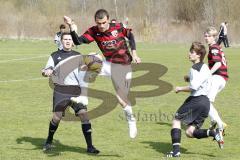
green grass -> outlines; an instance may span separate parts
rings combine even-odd
[[[51,117],[52,91],[49,87],[47,79],[35,79],[41,78],[40,71],[47,61],[49,54],[55,50],[54,42],[46,41],[30,41],[0,40],[0,70],[1,74],[0,79],[0,121],[1,125],[0,132],[0,160],[32,160],[45,159],[70,160],[81,159],[86,160],[91,159],[102,160],[111,159],[139,160],[146,159],[148,160],[165,159],[163,155],[171,149],[171,140],[170,135],[172,115],[183,102],[189,94],[176,94],[172,92],[161,95],[158,91],[151,97],[136,97],[137,104],[133,107],[138,120],[138,136],[135,140],[131,140],[128,136],[127,124],[123,119],[122,111],[119,105],[110,112],[102,116],[92,120],[94,145],[102,151],[99,156],[93,156],[86,154],[85,149],[86,145],[82,135],[79,121],[62,121],[55,136],[55,141],[56,147],[49,154],[44,154],[41,149],[47,135],[49,121]],[[182,155],[181,159],[227,159],[236,160],[240,158],[239,154],[240,148],[238,132],[240,111],[239,88],[240,77],[239,70],[240,66],[238,48],[224,49],[228,62],[230,79],[224,91],[219,94],[216,100],[215,105],[221,114],[225,122],[229,124],[225,138],[225,148],[221,151],[215,142],[210,139],[199,140],[193,139],[189,139],[182,133]],[[138,43],[138,53],[142,59],[143,63],[154,63],[164,65],[169,70],[162,76],[158,77],[158,73],[156,68],[156,75],[157,79],[168,82],[173,86],[186,84],[182,80],[184,75],[188,73],[189,68],[191,64],[186,57],[190,45],[158,44],[150,44]],[[93,89],[108,92],[114,95],[114,91],[110,80],[103,77],[98,77],[97,81],[89,86]],[[145,78],[150,84],[139,85],[132,88],[132,91],[140,92],[153,90],[157,87],[151,84],[154,76]],[[76,49],[84,54],[94,51],[99,51],[94,44],[81,46]],[[89,110],[91,110],[100,104],[102,100],[90,97],[89,102]],[[144,69],[133,74],[136,78],[147,73],[149,68]],[[208,127],[209,121],[208,119],[203,127]],[[108,104],[112,105],[114,101],[108,100]]]

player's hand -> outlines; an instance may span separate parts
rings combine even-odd
[[[141,63],[141,61],[140,57],[137,56],[136,50],[132,50],[132,56],[133,62],[137,64]]]
[[[178,87],[178,85],[175,89],[175,93],[179,93],[181,91],[181,87]]]
[[[64,18],[64,22],[70,26],[72,23],[72,19],[70,17],[66,16],[62,17]]]
[[[51,76],[53,74],[53,70],[51,69],[42,69],[42,76],[47,77]]]
[[[71,101],[75,103],[80,103],[86,106],[88,105],[88,97],[86,96],[80,96],[78,97],[71,97]]]
[[[186,82],[190,82],[190,79],[188,75],[185,75],[184,78],[185,83]]]
[[[137,64],[141,63],[141,61],[140,57],[136,56],[134,57],[132,57],[134,62]]]

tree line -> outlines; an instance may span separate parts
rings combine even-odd
[[[229,38],[232,43],[239,43],[240,17],[240,3],[236,0],[130,0],[48,0],[0,0],[1,4],[0,15],[0,38],[14,38],[19,39],[34,38],[38,39],[42,38],[47,39],[52,38],[59,29],[59,25],[63,22],[63,15],[67,15],[73,18],[78,27],[78,32],[81,33],[85,31],[89,26],[95,25],[94,18],[94,14],[97,9],[103,8],[109,11],[110,15],[110,19],[114,18],[121,22],[125,22],[128,18],[128,27],[132,28],[137,41],[166,42],[177,42],[181,43],[190,42],[194,40],[202,40],[204,30],[208,26],[215,26],[218,30],[221,22],[227,21],[229,24]]]

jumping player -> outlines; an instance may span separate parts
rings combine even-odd
[[[119,102],[123,108],[126,118],[128,122],[129,132],[130,138],[135,138],[137,134],[136,120],[133,115],[132,107],[128,99],[128,93],[132,76],[131,61],[133,61],[136,63],[140,63],[141,61],[136,52],[136,47],[134,37],[130,29],[124,27],[122,23],[110,23],[109,16],[108,12],[103,9],[99,9],[95,14],[94,18],[97,25],[90,27],[82,36],[78,36],[74,29],[75,24],[73,22],[70,17],[64,16],[64,20],[69,26],[71,30],[71,34],[73,38],[75,45],[80,45],[84,43],[90,43],[95,41],[105,57],[105,61],[103,61],[103,66],[100,75],[111,77],[116,91]],[[131,47],[131,52],[129,51],[127,43],[125,38],[129,39],[130,49]]]

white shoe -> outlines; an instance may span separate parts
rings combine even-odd
[[[137,131],[136,120],[133,116],[129,119],[128,119],[129,133],[130,138],[135,138],[137,135]]]

